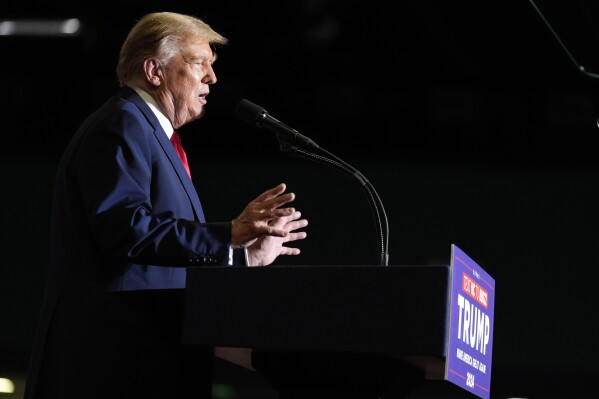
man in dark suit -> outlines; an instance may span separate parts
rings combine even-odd
[[[226,39],[196,17],[166,12],[147,14],[132,28],[121,49],[117,73],[122,89],[85,120],[65,150],[57,171],[53,204],[50,259],[46,296],[26,384],[25,398],[86,398],[211,398],[212,348],[186,347],[180,343],[186,267],[195,265],[230,266],[261,266],[270,264],[280,255],[298,255],[300,249],[284,246],[288,242],[304,239],[307,222],[289,203],[295,199],[283,183],[266,191],[247,205],[241,214],[230,222],[207,223],[198,197],[186,168],[170,139],[177,136],[176,129],[203,116],[210,85],[216,82],[213,46],[226,44]]]

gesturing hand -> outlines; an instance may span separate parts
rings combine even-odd
[[[307,219],[300,219],[301,215],[300,211],[294,211],[291,215],[278,218],[273,220],[270,224],[270,226],[277,229],[282,229],[288,233],[284,236],[277,236],[265,235],[259,238],[251,245],[247,248],[248,254],[248,266],[262,266],[271,264],[279,255],[300,255],[300,248],[282,246],[284,243],[303,239],[307,236],[306,232],[293,232],[296,230],[304,227],[308,225]]]
[[[277,186],[264,192],[246,206],[240,215],[232,221],[231,245],[236,248],[243,247],[248,248],[254,244],[257,246],[248,251],[251,261],[261,265],[270,263],[280,254],[294,254],[299,253],[298,249],[285,248],[281,245],[285,242],[305,238],[305,233],[292,233],[290,238],[290,232],[307,225],[307,220],[296,220],[302,215],[292,207],[281,207],[294,200],[296,196],[292,193],[285,193],[286,185],[282,183]],[[269,258],[270,262],[266,263]]]

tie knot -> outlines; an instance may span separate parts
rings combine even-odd
[[[170,139],[172,141],[170,142],[181,144],[181,139],[179,134],[178,131],[174,130],[172,135]]]

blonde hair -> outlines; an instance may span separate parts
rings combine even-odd
[[[166,63],[178,50],[181,42],[191,38],[204,40],[211,44],[225,45],[228,41],[227,39],[215,31],[205,22],[193,16],[170,12],[158,12],[145,15],[136,23],[129,33],[121,48],[116,72],[120,87],[130,82],[141,72],[144,61],[149,58],[158,58]]]

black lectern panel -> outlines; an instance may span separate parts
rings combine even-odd
[[[450,266],[275,266],[248,268],[199,267],[189,268],[187,272],[186,312],[183,339],[185,343],[223,347],[345,352],[386,355],[445,357],[445,338],[448,320],[450,277]]]

